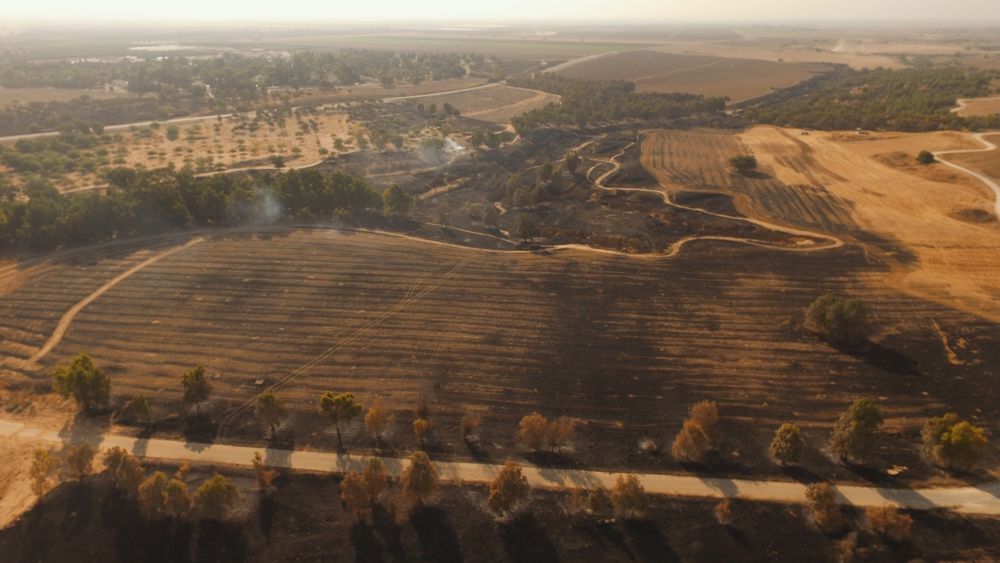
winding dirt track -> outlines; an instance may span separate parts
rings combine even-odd
[[[986,152],[997,150],[997,145],[985,139],[985,135],[994,133],[978,133],[973,137],[986,146],[980,149],[966,150],[958,150],[936,151],[934,154],[935,158],[945,165],[976,178],[988,186],[995,193],[995,201],[994,212],[998,219],[1000,219],[1000,185],[995,180],[988,176],[942,158],[941,157],[946,155],[975,153]]]
[[[798,229],[754,218],[733,216],[698,208],[675,203],[665,191],[647,188],[607,187],[603,182],[621,168],[619,160],[635,143],[631,142],[608,160],[592,156],[587,158],[598,162],[587,171],[588,179],[599,165],[611,164],[612,168],[594,180],[593,184],[598,188],[610,191],[643,192],[660,196],[665,204],[672,207],[734,221],[745,222],[777,232],[803,237],[824,239],[828,242],[821,245],[813,245],[797,247],[780,246],[749,238],[739,237],[705,236],[701,235],[686,237],[674,243],[666,253],[658,254],[665,257],[675,256],[685,244],[698,240],[709,240],[733,242],[777,250],[795,252],[809,252],[839,248],[845,245],[844,241],[831,235]]]
[[[163,259],[171,256],[203,241],[203,238],[196,238],[181,246],[166,250],[151,257],[113,278],[68,310],[60,319],[52,334],[46,342],[28,361],[28,365],[33,365],[46,356],[60,342],[75,318],[82,310],[95,300],[113,288],[122,281],[145,268]]]

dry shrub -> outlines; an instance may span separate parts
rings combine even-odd
[[[836,494],[832,486],[828,483],[823,482],[810,485],[806,491],[806,495],[816,523],[823,531],[829,534],[835,534],[844,528],[848,524],[841,508],[836,502]]]
[[[539,413],[535,412],[522,418],[519,424],[517,435],[517,441],[526,447],[532,450],[540,450],[544,445],[547,436],[548,424],[546,418]]]
[[[893,507],[873,507],[866,510],[866,515],[870,528],[877,533],[890,538],[895,541],[900,542],[910,539],[911,531],[913,520],[909,515],[901,512],[897,509]]]
[[[733,520],[732,508],[729,499],[722,499],[715,507],[713,512],[716,520],[721,526],[729,526]]]

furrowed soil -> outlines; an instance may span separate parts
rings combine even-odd
[[[774,90],[791,86],[814,75],[830,71],[829,65],[810,63],[791,63],[687,54],[666,53],[648,50],[614,53],[575,64],[561,71],[562,75],[572,78],[594,80],[626,80],[635,82],[637,92],[680,92],[713,96],[726,96],[735,102],[764,95]]]
[[[227,440],[259,442],[260,434],[250,412],[235,409],[273,383],[294,412],[281,433],[300,447],[333,447],[331,428],[315,413],[319,395],[326,390],[351,391],[366,405],[381,397],[397,416],[388,436],[389,448],[404,452],[417,445],[409,429],[419,394],[429,397],[435,429],[430,448],[438,456],[505,458],[518,455],[512,436],[520,417],[532,411],[578,418],[582,423],[571,454],[539,458],[540,463],[685,470],[667,456],[639,454],[638,443],[646,438],[666,447],[694,401],[719,400],[725,442],[718,458],[701,471],[729,474],[783,473],[765,458],[773,428],[788,420],[801,424],[814,447],[806,462],[811,471],[847,479],[872,477],[833,463],[820,452],[832,422],[852,398],[875,397],[887,416],[887,435],[874,466],[906,465],[915,480],[936,474],[918,456],[919,427],[926,416],[952,410],[996,430],[995,374],[988,368],[1000,358],[996,323],[900,292],[884,282],[892,272],[886,265],[870,263],[863,248],[791,253],[717,242],[694,242],[673,258],[634,258],[577,250],[515,253],[479,250],[387,235],[279,228],[255,234],[216,236],[161,259],[127,277],[78,313],[62,340],[35,370],[23,364],[48,339],[61,315],[108,280],[150,257],[151,250],[117,250],[5,271],[0,306],[5,382],[17,386],[47,385],[52,368],[85,351],[112,376],[115,409],[139,392],[152,402],[160,433],[187,432],[179,420],[180,374],[198,364],[206,367],[214,388],[211,402],[200,409],[213,421],[225,420]],[[825,291],[864,298],[880,331],[872,351],[852,354],[838,352],[800,329],[803,310]],[[467,450],[458,430],[460,416],[469,409],[483,414],[483,448]],[[364,448],[371,444],[356,421],[345,433],[347,447]]]
[[[419,509],[398,500],[398,487],[392,487],[384,500],[360,521],[339,507],[339,479],[330,476],[288,475],[277,478],[277,491],[267,500],[259,501],[250,475],[238,474],[234,480],[243,491],[244,513],[230,522],[146,521],[132,503],[112,493],[105,477],[87,479],[89,484],[67,483],[52,491],[38,506],[0,534],[0,557],[5,561],[78,561],[81,553],[100,561],[335,561],[394,561],[551,563],[561,561],[617,562],[622,561],[839,561],[844,553],[836,544],[845,536],[827,536],[816,527],[803,507],[757,502],[732,502],[733,523],[722,527],[713,517],[714,502],[653,497],[645,519],[601,519],[567,514],[563,507],[568,495],[535,490],[512,518],[499,520],[486,510],[485,487],[445,487]],[[1000,557],[1000,526],[996,519],[963,518],[944,512],[913,512],[912,540],[895,543],[863,529],[864,516],[848,511],[853,527],[861,528],[853,555],[863,561],[890,562],[913,559],[986,561]],[[195,467],[187,479],[192,489],[210,473]],[[169,475],[176,468],[158,467]]]

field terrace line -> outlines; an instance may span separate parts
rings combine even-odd
[[[586,489],[601,486],[612,488],[620,475],[635,475],[648,494],[715,499],[727,498],[757,501],[805,504],[807,487],[804,483],[766,480],[715,478],[686,475],[547,468],[528,465],[522,469],[531,487],[558,490]],[[0,419],[0,435],[45,444],[61,445],[87,443],[98,449],[123,448],[144,459],[205,465],[226,465],[244,468],[252,467],[254,453],[262,450],[254,447],[141,438],[105,433],[48,430]],[[860,507],[876,507],[889,506],[912,510],[948,509],[963,514],[1000,516],[1000,480],[976,486],[914,489],[849,485],[835,485],[838,503]],[[352,471],[362,472],[372,457],[379,457],[389,477],[399,478],[407,462],[402,458],[322,451],[298,451],[263,447],[263,459],[267,466],[315,473],[342,474]],[[436,461],[435,465],[442,480],[458,484],[492,482],[503,466],[491,463]]]

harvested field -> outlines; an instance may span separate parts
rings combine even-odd
[[[941,182],[884,165],[876,156],[897,151],[912,153],[916,147],[929,150],[974,149],[982,146],[969,136],[960,133],[851,135],[818,132],[804,137],[775,127],[756,127],[739,137],[764,164],[766,171],[785,183],[817,185],[848,205],[853,221],[866,231],[895,242],[911,256],[903,260],[892,282],[905,291],[995,320],[1000,320],[1000,266],[996,259],[996,250],[1000,245],[1000,228],[994,223],[966,220],[967,216],[993,212],[993,194],[985,185]]]
[[[511,118],[558,101],[560,96],[547,93],[498,84],[494,86],[476,89],[471,91],[423,97],[411,101],[425,105],[434,104],[441,108],[444,103],[448,103],[460,111],[462,116],[497,123],[509,123]]]
[[[762,38],[736,41],[704,42],[667,42],[652,49],[656,51],[675,54],[727,57],[790,63],[820,63],[845,64],[856,69],[881,67],[886,68],[902,68],[906,66],[896,57],[880,54],[836,52],[837,39],[833,38],[826,41],[818,40],[792,41],[777,39]]]
[[[981,172],[994,179],[1000,179],[1000,150],[991,150],[993,151],[975,152],[971,152],[967,154],[954,154],[946,156],[948,160],[977,171]],[[994,135],[985,135],[985,139],[995,144],[1000,143],[1000,134]],[[978,146],[969,148],[982,148]]]
[[[733,172],[727,162],[731,157],[749,152],[733,132],[721,130],[672,130],[653,132],[646,136],[642,149],[642,162],[658,178],[660,185],[671,194],[692,187],[717,190],[733,196],[738,210],[745,215],[767,219],[790,225],[816,229],[832,233],[842,233],[855,228],[847,206],[825,190],[811,170],[812,178],[789,185],[766,174],[744,176]],[[792,157],[784,157],[788,163],[801,168],[805,163]],[[831,174],[827,170],[816,173]]]
[[[977,116],[992,115],[1000,113],[1000,97],[988,97],[986,98],[958,99],[958,106],[951,111],[963,116]]]
[[[763,95],[777,89],[791,86],[816,74],[830,71],[829,65],[808,63],[791,63],[685,54],[675,54],[646,50],[615,53],[574,64],[559,72],[570,78],[598,80],[626,80],[635,82],[637,92],[679,92],[728,97],[735,102]]]
[[[463,409],[485,411],[491,454],[510,455],[511,430],[520,416],[533,410],[584,420],[577,452],[581,462],[616,464],[629,458],[638,439],[666,440],[678,427],[689,404],[701,399],[719,399],[728,435],[753,436],[764,444],[778,422],[797,420],[820,441],[842,407],[859,393],[879,397],[894,432],[912,433],[925,415],[954,409],[990,426],[997,417],[993,374],[981,371],[1000,351],[995,323],[905,295],[884,284],[888,271],[869,265],[861,249],[791,254],[719,243],[697,242],[673,259],[639,260],[576,250],[552,254],[487,252],[382,235],[280,230],[255,236],[221,236],[173,254],[128,277],[81,311],[60,343],[35,372],[7,365],[6,381],[42,377],[80,351],[91,353],[112,374],[116,403],[142,392],[163,412],[176,407],[180,397],[179,375],[195,364],[207,367],[215,389],[209,412],[221,413],[259,393],[258,378],[268,384],[289,378],[278,390],[298,413],[293,423],[303,441],[324,439],[313,409],[322,390],[352,390],[367,404],[380,395],[400,411],[392,442],[409,442],[407,414],[421,391],[430,393],[443,440],[451,440]],[[52,264],[22,273],[23,280],[0,295],[4,356],[25,359],[42,345],[65,310],[107,281],[151,255],[146,252]],[[842,355],[795,328],[807,304],[826,289],[862,297],[872,304],[875,323],[884,330],[875,355]],[[774,470],[763,457],[766,449],[740,439],[741,461]],[[905,449],[905,437],[889,454],[913,467],[922,463]],[[258,435],[248,414],[233,427],[254,437]],[[677,469],[670,460],[642,458],[638,463]],[[843,471],[816,455],[822,470]],[[968,387],[953,386],[955,377],[967,377]]]
[[[57,88],[50,87],[28,88],[8,88],[0,87],[0,109],[15,104],[27,104],[35,102],[64,102],[78,99],[82,96],[87,96],[93,99],[108,99],[131,96],[131,93],[102,90]]]

